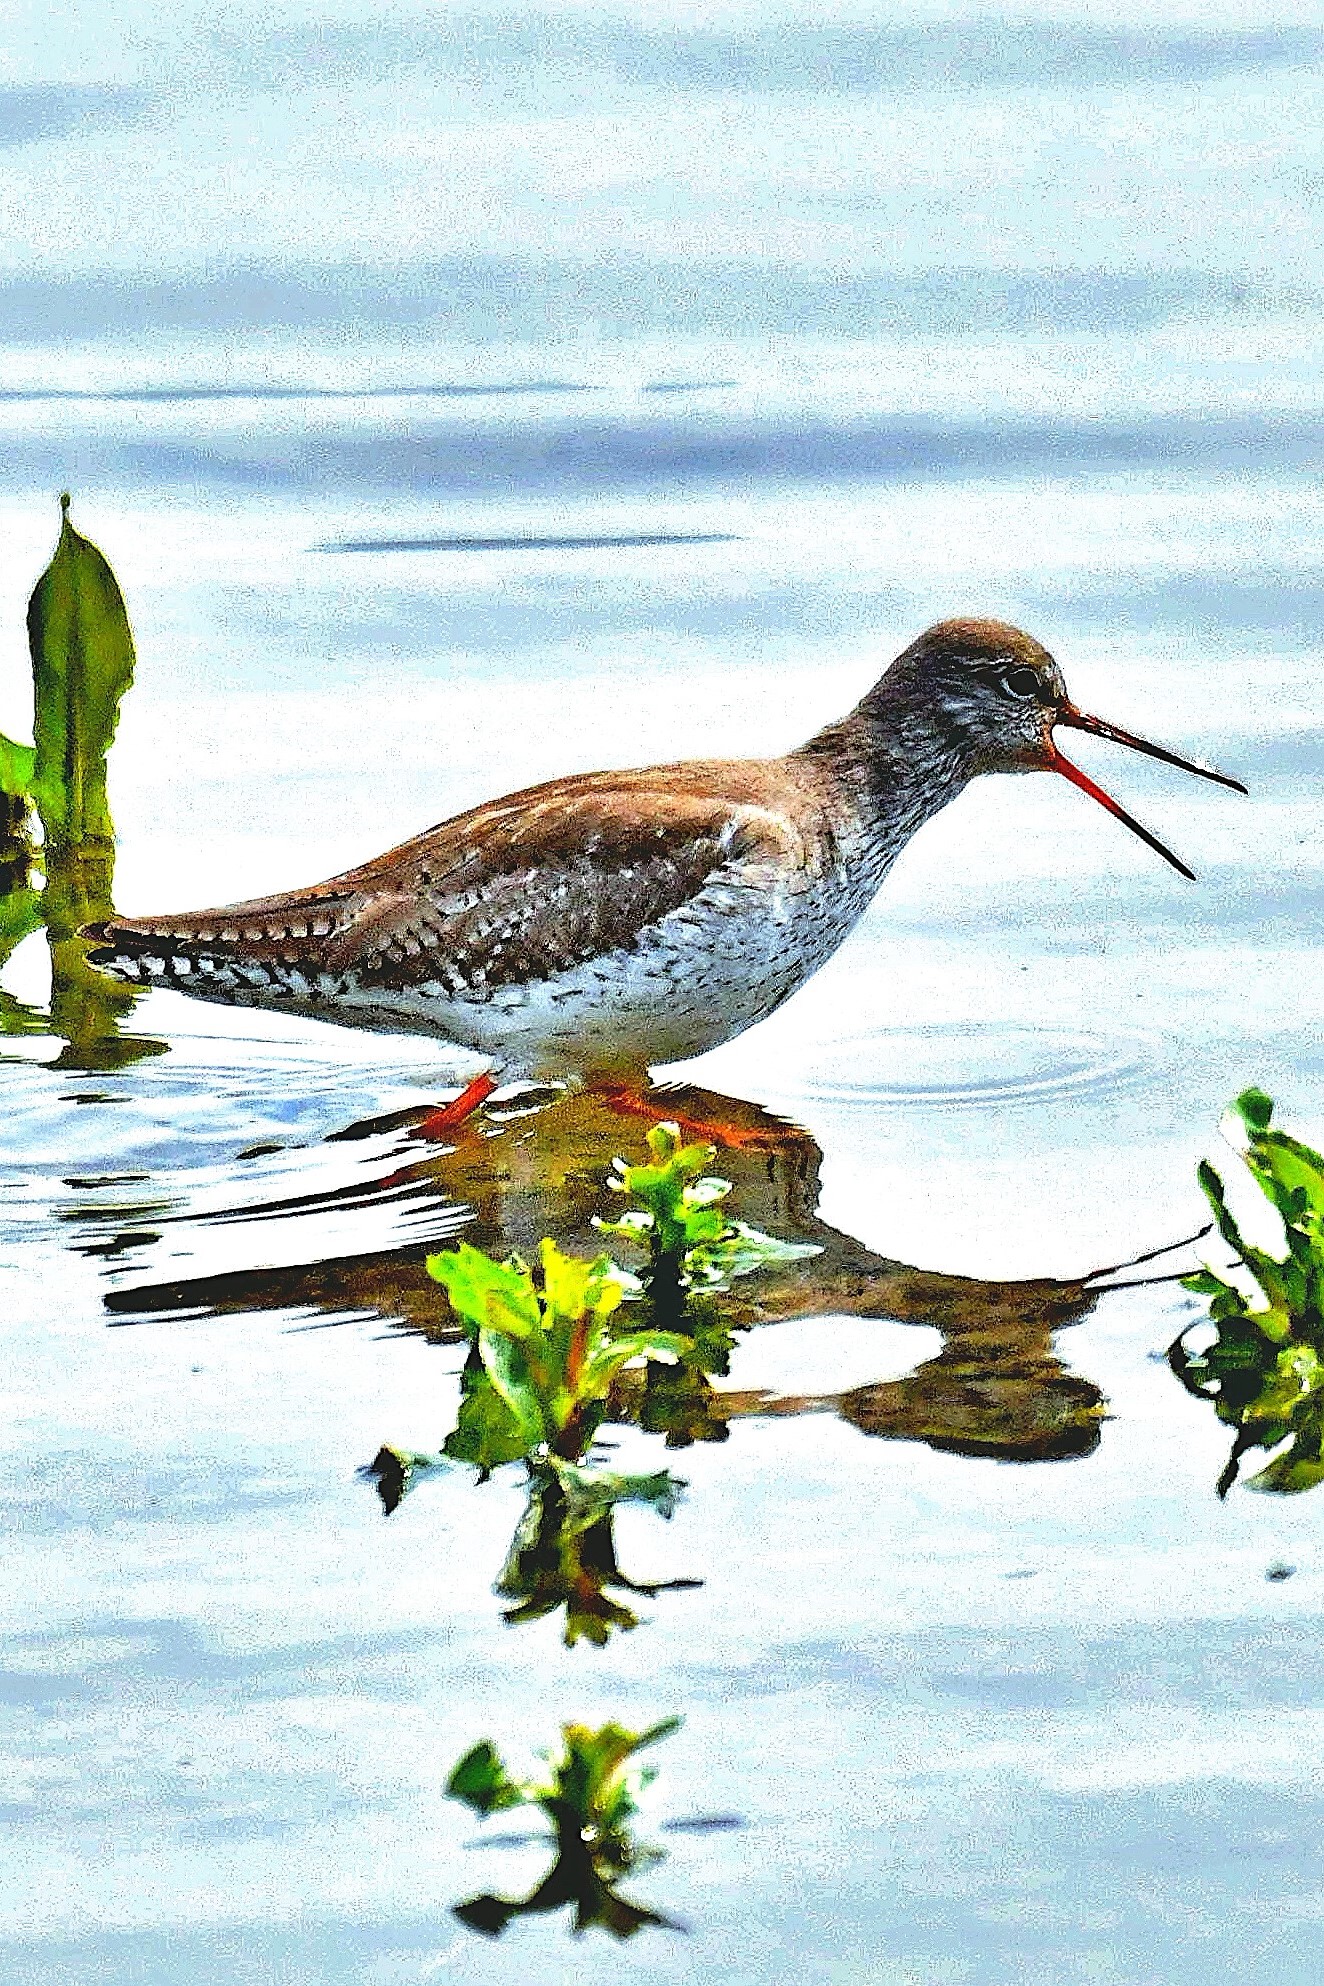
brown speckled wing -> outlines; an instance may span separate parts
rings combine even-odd
[[[504,985],[542,980],[634,943],[641,931],[681,908],[717,876],[773,848],[781,822],[751,794],[733,798],[693,779],[696,767],[563,780],[475,809],[360,867],[312,888],[213,910],[142,919],[114,919],[88,930],[104,963],[163,950],[181,958],[283,965],[353,977],[364,987],[403,988],[437,980],[452,994],[483,997]],[[678,773],[696,791],[675,791]]]

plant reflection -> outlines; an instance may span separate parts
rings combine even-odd
[[[500,1263],[467,1244],[429,1258],[428,1271],[444,1288],[471,1341],[456,1423],[437,1458],[382,1449],[370,1469],[389,1515],[423,1470],[446,1461],[476,1467],[480,1481],[505,1464],[522,1464],[528,1474],[528,1502],[496,1591],[521,1602],[504,1616],[515,1624],[566,1608],[566,1645],[584,1637],[602,1646],[614,1628],[636,1626],[638,1616],[607,1592],[608,1586],[657,1593],[625,1579],[617,1563],[612,1532],[615,1507],[625,1501],[644,1503],[670,1518],[682,1485],[665,1472],[629,1476],[596,1468],[588,1452],[605,1414],[614,1378],[633,1360],[685,1353],[690,1342],[683,1329],[659,1329],[648,1288],[635,1329],[615,1325],[631,1278],[602,1253],[588,1261],[562,1252],[550,1238],[543,1238],[538,1277],[517,1256]],[[677,1298],[687,1279],[683,1260],[668,1279],[668,1311],[683,1322]]]
[[[455,1907],[455,1915],[470,1928],[496,1938],[515,1918],[573,1907],[575,1933],[597,1924],[623,1940],[646,1926],[680,1928],[667,1918],[621,1895],[618,1885],[624,1877],[662,1859],[662,1851],[637,1844],[631,1826],[640,1792],[655,1776],[651,1769],[630,1766],[633,1757],[675,1731],[681,1721],[673,1716],[637,1734],[611,1722],[596,1730],[575,1723],[563,1726],[563,1753],[550,1761],[550,1778],[544,1782],[517,1782],[510,1777],[491,1741],[477,1743],[456,1765],[446,1785],[447,1795],[464,1803],[482,1818],[526,1804],[538,1805],[550,1823],[555,1860],[545,1878],[526,1896],[516,1900],[485,1893]]]
[[[113,843],[97,840],[66,849],[45,851],[45,887],[39,891],[33,883],[31,860],[23,855],[0,871],[0,968],[24,938],[45,927],[50,956],[50,1002],[44,1010],[0,990],[0,1035],[56,1035],[66,1043],[52,1064],[57,1069],[112,1070],[165,1051],[165,1042],[121,1031],[142,995],[112,980],[86,963],[84,941],[77,935],[80,925],[112,914]]]
[[[613,1631],[636,1627],[640,1616],[617,1596],[621,1592],[651,1598],[664,1591],[693,1590],[703,1582],[687,1578],[645,1583],[627,1578],[618,1565],[614,1534],[615,1511],[622,1502],[644,1503],[666,1519],[672,1515],[684,1483],[663,1470],[652,1475],[625,1476],[599,1469],[581,1469],[554,1458],[528,1464],[527,1500],[494,1591],[518,1603],[504,1612],[506,1622],[519,1625],[565,1609],[564,1640],[569,1647],[581,1639],[604,1646]],[[384,1447],[362,1473],[374,1482],[388,1516],[426,1474],[446,1466],[445,1454],[426,1455]]]

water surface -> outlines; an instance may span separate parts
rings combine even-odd
[[[1195,1311],[1173,1284],[1099,1295],[1087,1272],[1191,1234],[1204,1214],[1193,1177],[1227,1099],[1253,1079],[1306,1137],[1320,1133],[1319,500],[1310,463],[1319,412],[1192,408],[1174,371],[1070,415],[912,399],[904,341],[831,357],[807,342],[780,374],[732,345],[619,354],[590,376],[439,365],[432,388],[169,381],[7,400],[3,618],[12,631],[49,548],[60,486],[125,583],[141,657],[112,764],[120,906],[133,913],[228,901],[328,875],[483,797],[574,769],[786,748],[850,705],[904,641],[940,613],[1005,613],[1049,643],[1081,705],[1243,776],[1248,802],[1084,740],[1080,757],[1198,870],[1188,886],[1061,781],[983,780],[913,842],[858,932],[806,991],[760,1029],[680,1072],[758,1136],[723,1160],[754,1219],[819,1238],[824,1257],[761,1294],[766,1321],[735,1352],[727,1433],[669,1458],[690,1487],[673,1523],[623,1509],[616,1544],[631,1578],[704,1582],[639,1604],[643,1624],[599,1650],[563,1648],[555,1620],[509,1629],[491,1590],[522,1503],[517,1482],[429,1481],[388,1520],[356,1471],[384,1443],[435,1448],[455,1407],[462,1350],[440,1330],[422,1257],[457,1236],[527,1249],[548,1224],[585,1244],[613,1151],[639,1153],[644,1119],[597,1122],[558,1144],[554,1111],[490,1118],[475,1157],[429,1149],[417,1119],[473,1065],[444,1047],[212,1009],[152,992],[124,1025],[166,1050],[115,1069],[79,1070],[41,1028],[3,1043],[0,1202],[9,1368],[5,1807],[17,1840],[3,1964],[53,1981],[409,1983],[421,1979],[768,1980],[1166,1985],[1312,1973],[1319,1912],[1319,1516],[1313,1500],[1213,1494],[1228,1437],[1156,1357]],[[537,1847],[492,1844],[439,1790],[459,1752],[490,1734],[522,1765],[566,1716],[643,1723],[676,1710],[644,1826],[669,1856],[632,1886],[690,1932],[643,1934],[625,1956],[537,1921],[488,1946],[448,1916],[459,1896],[536,1880]],[[6,989],[40,1010],[50,966],[39,933],[8,961]],[[662,1467],[662,1438],[620,1428],[614,1462]],[[17,658],[0,722],[24,724]]]

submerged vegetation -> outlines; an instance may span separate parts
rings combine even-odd
[[[1200,1326],[1187,1326],[1168,1350],[1172,1369],[1191,1393],[1214,1402],[1219,1419],[1236,1430],[1232,1452],[1217,1485],[1221,1497],[1232,1487],[1247,1449],[1280,1450],[1246,1485],[1264,1491],[1299,1492],[1324,1482],[1324,1156],[1271,1125],[1274,1103],[1263,1091],[1251,1087],[1230,1106],[1244,1138],[1243,1163],[1282,1223],[1287,1252],[1281,1259],[1248,1242],[1228,1205],[1222,1178],[1207,1160],[1197,1174],[1221,1236],[1234,1255],[1243,1280],[1234,1283],[1208,1267],[1182,1279],[1187,1290],[1208,1298],[1214,1340],[1195,1349],[1187,1342]]]
[[[481,1818],[524,1805],[537,1805],[549,1820],[555,1859],[546,1877],[526,1896],[515,1900],[485,1893],[455,1907],[455,1915],[473,1930],[498,1937],[514,1918],[573,1906],[575,1933],[597,1924],[623,1939],[647,1925],[675,1928],[667,1918],[621,1895],[617,1886],[625,1876],[663,1858],[660,1850],[638,1846],[630,1829],[640,1792],[654,1779],[654,1770],[630,1765],[637,1754],[677,1730],[681,1720],[673,1716],[637,1733],[610,1722],[596,1730],[574,1723],[564,1725],[562,1755],[549,1759],[549,1775],[542,1780],[516,1781],[508,1773],[492,1741],[482,1740],[460,1759],[447,1781],[446,1795],[464,1803]]]

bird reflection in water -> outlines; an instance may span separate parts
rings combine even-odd
[[[795,1321],[830,1333],[833,1318],[876,1318],[935,1327],[945,1344],[907,1376],[831,1393],[785,1394],[739,1387],[724,1383],[721,1357],[627,1368],[613,1388],[606,1418],[661,1433],[673,1448],[727,1439],[732,1422],[748,1417],[834,1413],[870,1437],[919,1441],[948,1452],[1028,1463],[1086,1457],[1098,1444],[1106,1405],[1097,1385],[1067,1368],[1054,1350],[1054,1333],[1087,1317],[1115,1272],[1106,1269],[1074,1280],[985,1281],[916,1268],[874,1252],[818,1216],[820,1149],[809,1133],[750,1104],[674,1085],[653,1092],[656,1115],[703,1126],[721,1115],[733,1132],[718,1161],[741,1219],[778,1237],[812,1244],[818,1252],[703,1295],[696,1345],[708,1334],[734,1342],[758,1326]],[[424,1264],[439,1235],[458,1236],[500,1261],[514,1252],[532,1261],[543,1235],[580,1257],[602,1252],[595,1217],[611,1211],[603,1185],[616,1155],[644,1140],[599,1093],[529,1093],[500,1109],[492,1107],[451,1147],[432,1147],[419,1136],[424,1107],[349,1126],[331,1142],[365,1156],[351,1180],[328,1191],[198,1211],[143,1209],[154,1234],[174,1223],[225,1224],[229,1245],[238,1246],[245,1226],[284,1213],[294,1220],[343,1208],[349,1217],[385,1196],[430,1235],[404,1246],[279,1267],[258,1267],[152,1283],[128,1278],[134,1228],[106,1238],[106,1196],[86,1210],[98,1236],[76,1244],[102,1255],[113,1283],[104,1300],[113,1318],[124,1323],[150,1316],[294,1312],[304,1328],[375,1316],[444,1346],[465,1336]],[[628,1600],[641,1590],[620,1571],[613,1535],[615,1496],[590,1511],[544,1474],[529,1476],[528,1504],[498,1584],[513,1619],[530,1619],[564,1606],[575,1633],[599,1640],[635,1618]],[[398,1503],[412,1461],[386,1450],[373,1467],[385,1503]]]
[[[717,1300],[726,1332],[800,1320],[830,1332],[832,1318],[876,1318],[935,1327],[947,1342],[909,1378],[836,1394],[790,1397],[697,1384],[669,1409],[665,1389],[642,1372],[628,1374],[614,1405],[668,1433],[674,1445],[724,1438],[733,1418],[835,1410],[866,1433],[922,1441],[955,1452],[1032,1462],[1088,1454],[1097,1444],[1105,1406],[1096,1386],[1066,1370],[1053,1349],[1053,1333],[1088,1316],[1111,1270],[1073,1279],[990,1281],[921,1269],[879,1254],[819,1218],[821,1150],[808,1132],[749,1103],[687,1086],[657,1086],[649,1097],[655,1116],[700,1129],[720,1119],[731,1127],[717,1162],[742,1220],[776,1236],[815,1245],[817,1254],[737,1282]],[[367,1120],[332,1135],[331,1144],[363,1143],[370,1156],[346,1183],[327,1190],[176,1214],[175,1223],[224,1224],[236,1241],[245,1223],[356,1212],[381,1198],[431,1235],[399,1246],[274,1267],[252,1267],[157,1282],[119,1282],[105,1294],[106,1309],[119,1321],[186,1312],[194,1316],[292,1310],[332,1323],[373,1316],[446,1345],[465,1337],[424,1265],[439,1236],[459,1236],[499,1260],[513,1253],[532,1261],[545,1234],[569,1253],[592,1257],[603,1249],[595,1218],[612,1211],[603,1187],[616,1155],[644,1141],[602,1094],[531,1092],[506,1109],[485,1108],[481,1123],[452,1147],[432,1147],[417,1136],[425,1106]],[[98,1230],[97,1253],[107,1253],[105,1194],[85,1211]],[[131,1251],[133,1226],[110,1238]],[[173,1218],[152,1208],[153,1232]]]

